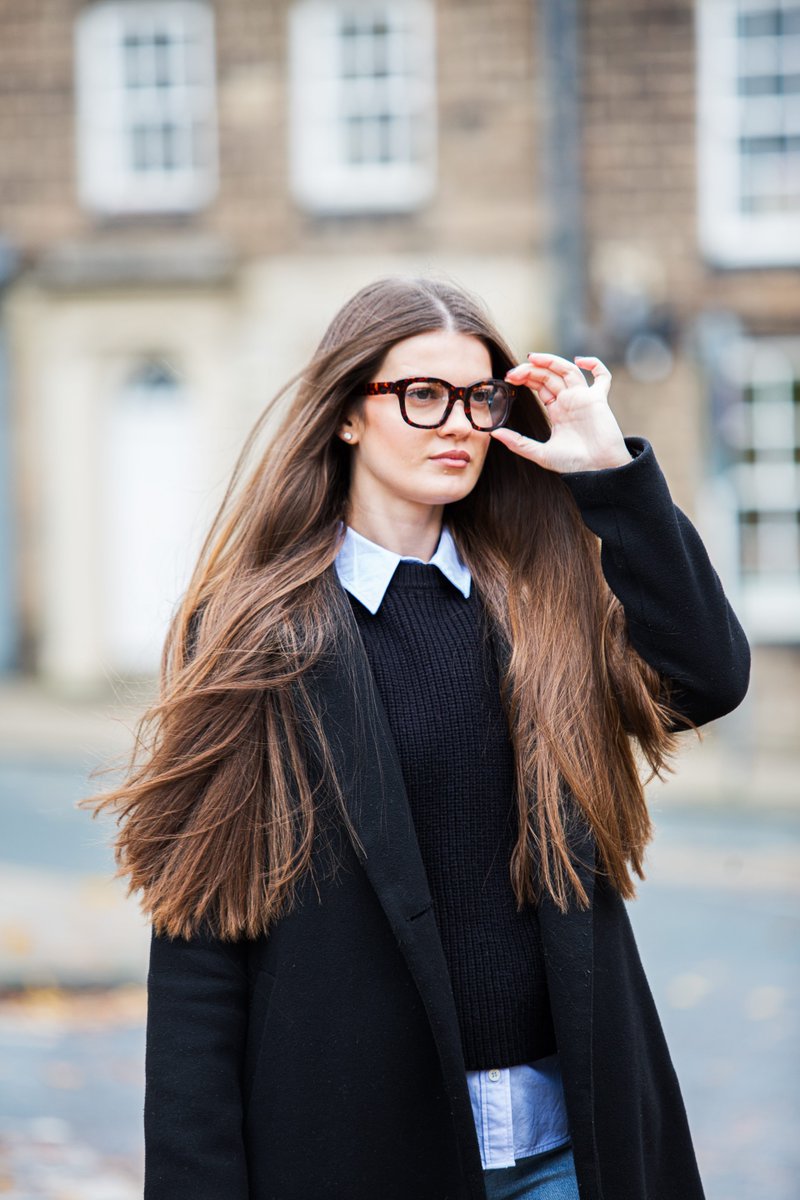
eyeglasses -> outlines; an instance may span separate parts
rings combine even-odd
[[[430,377],[415,377],[396,381],[369,383],[364,390],[367,395],[397,394],[402,417],[408,424],[418,428],[437,428],[446,422],[457,399],[463,402],[465,414],[474,428],[485,432],[501,427],[509,417],[512,404],[519,391],[518,387],[503,380],[484,379],[465,387],[457,387],[444,380]]]

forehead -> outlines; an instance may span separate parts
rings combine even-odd
[[[376,375],[376,379],[395,379],[418,375],[437,376],[460,386],[492,374],[491,355],[482,341],[474,335],[458,332],[437,330],[424,333],[403,340],[393,345],[387,353]]]

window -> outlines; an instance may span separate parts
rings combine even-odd
[[[162,2],[133,1],[94,4],[82,12],[76,25],[76,78],[79,190],[82,203],[101,212],[186,211],[206,204],[217,189],[213,17],[207,5],[189,0]]]
[[[739,560],[745,617],[749,630],[762,641],[800,640],[800,340],[764,338],[736,343],[730,358],[737,385],[723,421],[723,433],[729,448],[729,472],[737,505]]]
[[[290,141],[292,187],[298,202],[312,211],[335,213],[412,210],[431,196],[434,184],[435,128],[434,87],[434,31],[431,4],[411,0],[390,4],[356,3],[340,4],[317,0],[295,4],[290,19],[291,124]]]
[[[699,230],[701,247],[710,260],[722,266],[789,265],[800,262],[800,0],[698,0],[698,142]]]

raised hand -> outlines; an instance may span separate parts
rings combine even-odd
[[[506,379],[511,383],[530,387],[546,407],[552,428],[549,440],[543,443],[504,427],[491,432],[491,436],[514,452],[549,470],[567,472],[602,469],[623,465],[632,458],[625,444],[623,435],[608,404],[611,373],[597,357],[579,356],[572,362],[553,354],[535,352],[528,355],[528,360],[507,371]],[[580,367],[591,372],[594,381],[589,386]]]

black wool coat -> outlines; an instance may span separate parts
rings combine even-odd
[[[298,906],[262,938],[227,944],[204,934],[187,940],[153,936],[149,971],[145,1110],[145,1200],[485,1200],[486,1192],[449,976],[393,739],[362,652],[353,664],[334,655],[317,673],[315,691],[346,787],[347,805],[364,847],[359,849],[334,822],[328,827],[339,872],[319,871],[300,885]],[[592,906],[562,914],[545,898],[538,914],[581,1200],[702,1200],[703,1194],[681,1095],[623,901],[591,867],[595,845],[586,831],[573,844]],[[602,566],[609,584],[623,603],[631,642],[642,656],[676,684],[680,709],[700,725],[722,715],[740,703],[749,683],[749,647],[695,529],[673,503],[648,441],[628,438],[633,461],[619,468],[563,476],[587,524],[602,538]],[[354,673],[355,691],[342,685]]]

